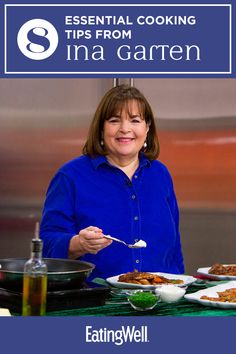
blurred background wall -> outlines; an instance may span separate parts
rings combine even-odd
[[[167,165],[172,175],[181,212],[180,229],[187,273],[194,274],[199,266],[209,266],[214,262],[235,263],[236,201],[236,79],[135,79],[133,84],[142,91],[151,103],[156,119],[161,147],[160,160]],[[40,219],[42,206],[49,181],[60,166],[68,160],[80,154],[94,110],[104,93],[113,86],[113,79],[0,79],[0,258],[13,257],[28,257],[30,241],[33,234],[35,221]]]

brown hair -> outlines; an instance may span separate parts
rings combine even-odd
[[[92,156],[101,155],[107,155],[107,153],[103,146],[101,146],[102,132],[103,132],[104,122],[114,115],[119,107],[124,105],[130,100],[136,100],[140,106],[140,108],[146,123],[149,125],[149,129],[146,140],[147,146],[143,151],[146,157],[151,160],[155,160],[159,154],[159,143],[157,135],[154,117],[152,110],[149,103],[141,92],[136,88],[131,86],[125,85],[121,85],[112,88],[106,93],[100,102],[95,113],[89,129],[88,136],[87,140],[83,148],[83,154]]]

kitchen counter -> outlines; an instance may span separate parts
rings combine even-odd
[[[117,296],[109,295],[106,300],[105,304],[101,306],[91,307],[87,307],[75,309],[66,309],[58,311],[47,312],[47,316],[178,316],[225,316],[236,316],[236,309],[223,309],[211,307],[204,306],[200,304],[192,303],[183,298],[179,301],[175,303],[169,303],[158,302],[157,306],[153,310],[147,311],[137,311],[133,309],[127,301],[126,296]],[[187,293],[191,293],[200,290],[205,288],[200,286],[192,285],[187,289]],[[16,313],[12,315],[21,315]]]

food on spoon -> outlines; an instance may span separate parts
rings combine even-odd
[[[204,295],[202,297],[201,295],[201,299],[205,300],[221,302],[236,302],[236,288],[230,288],[232,289],[228,289],[222,292],[217,292],[218,296],[219,297],[210,297]]]
[[[217,263],[210,268],[208,272],[209,274],[222,275],[236,276],[236,265],[224,265]]]
[[[147,246],[146,242],[142,240],[140,240],[133,245],[137,248],[146,248]]]
[[[135,271],[133,272],[129,272],[125,274],[120,275],[118,279],[118,282],[122,282],[135,284],[144,285],[150,285],[169,284],[182,284],[184,280],[176,279],[168,279],[163,276],[150,273],[146,272],[141,272]]]

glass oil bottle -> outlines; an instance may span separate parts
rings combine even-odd
[[[31,258],[26,262],[24,266],[23,289],[23,293],[22,316],[41,316],[45,315],[46,311],[47,285],[47,266],[42,257],[43,241],[39,237],[39,223],[36,223],[35,236],[32,240],[31,247]]]

